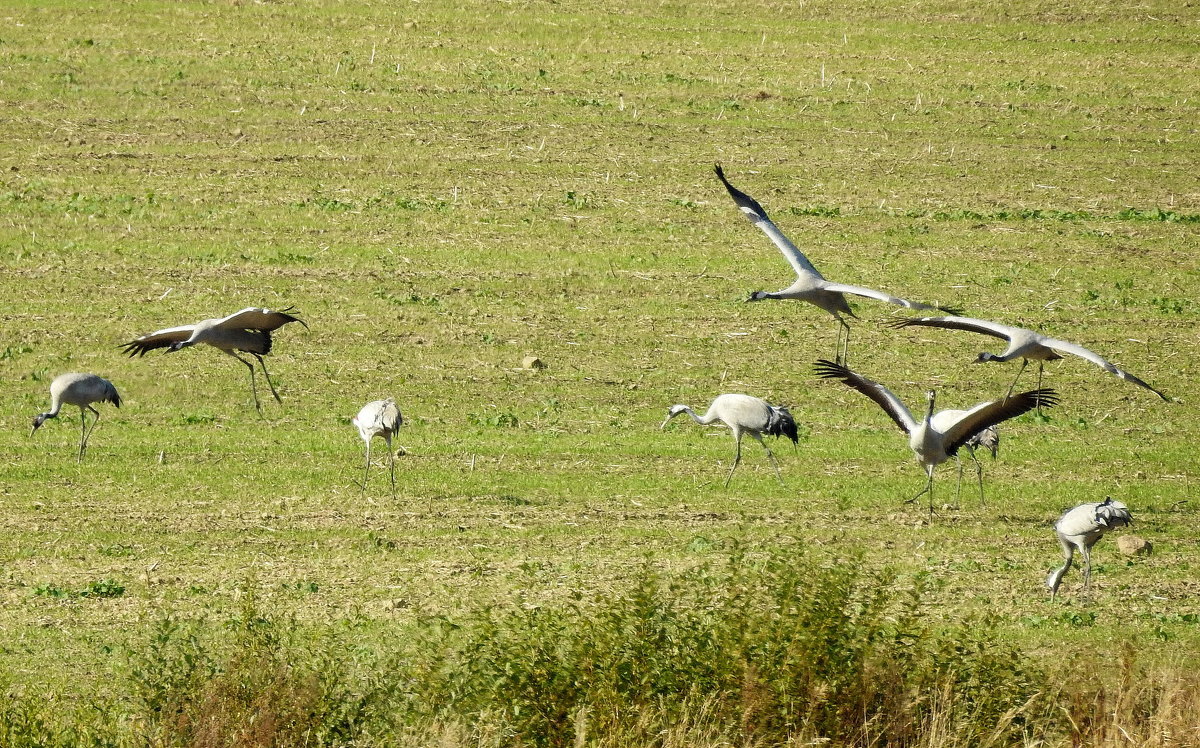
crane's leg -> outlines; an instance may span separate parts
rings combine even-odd
[[[366,442],[366,459],[364,471],[364,477],[362,483],[362,491],[360,495],[365,495],[365,490],[369,473],[371,449],[371,441],[369,438]]]
[[[1005,397],[1006,401],[1011,396],[1013,391],[1023,372],[1028,364],[1028,359],[1022,359],[1022,364],[1017,375],[1012,382],[1009,387]]]
[[[835,362],[847,367],[848,351],[851,327],[841,316],[836,316],[839,325],[838,332],[837,343],[835,347]]]
[[[90,428],[85,428],[81,441],[79,456],[77,461],[81,461],[85,451],[87,443],[100,418],[100,412],[88,404],[85,409],[94,413],[94,419]],[[84,409],[81,407],[81,419],[85,419]]]
[[[782,486],[784,484],[780,470],[772,451],[762,438],[760,434],[751,431],[751,434],[760,444],[764,449],[771,463],[777,478]]]
[[[1090,548],[1085,544],[1083,544],[1081,550],[1084,561],[1083,578],[1084,576],[1084,593],[1086,596],[1090,588],[1090,574],[1091,570],[1090,553]]]
[[[1042,387],[1042,378],[1044,365],[1044,361],[1039,361],[1037,385],[1039,391]],[[1042,407],[1041,400],[1039,397],[1036,410],[1040,417],[1042,414]]]
[[[932,521],[934,511],[933,498],[933,466],[926,467],[927,477],[927,481],[924,487],[915,495],[904,503],[915,503],[925,493],[929,493],[930,520]]]
[[[735,441],[736,445],[735,452],[735,458],[733,464],[723,487],[728,488],[733,473],[740,462],[741,456],[741,432],[737,431],[735,434]]]
[[[395,456],[391,441],[390,435],[384,437],[387,444],[389,459],[389,464],[391,480],[392,498],[395,499],[395,492],[396,488],[395,483]]]
[[[961,485],[963,473],[963,466],[961,460],[956,453],[955,457],[957,468],[957,479],[955,497],[956,505],[959,501],[961,492]]]
[[[262,413],[262,408],[257,396],[256,387],[254,367],[252,363],[243,358],[232,351],[224,351],[229,355],[233,357],[248,367],[251,379],[252,393],[256,409],[261,417]]]
[[[973,448],[968,451],[975,465],[976,469],[980,500],[982,506],[986,507],[986,503],[984,495],[984,490],[982,480],[982,464],[977,458],[975,449]],[[960,464],[960,483],[961,481],[961,462]]]
[[[254,353],[253,354],[258,360],[273,395],[277,402],[282,403],[281,399],[276,390],[271,379],[263,358],[260,354]]]

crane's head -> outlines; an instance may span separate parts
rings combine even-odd
[[[178,351],[186,347],[194,345],[196,343],[189,341],[185,340],[174,343],[167,348],[165,352],[173,352]]]
[[[660,426],[660,430],[665,428],[672,418],[688,410],[688,405],[676,404],[670,408],[667,416]]]
[[[749,297],[745,301],[746,303],[758,301],[769,298],[769,293],[759,290],[751,293]]]
[[[927,391],[925,395],[927,402],[927,418],[932,418],[935,407],[936,397],[936,392],[932,389]]]
[[[33,418],[30,436],[32,436],[42,425],[48,417],[48,414],[42,413]]]
[[[984,363],[989,362],[996,359],[995,355],[989,352],[981,352],[977,357],[973,363]]]

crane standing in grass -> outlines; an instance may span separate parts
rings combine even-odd
[[[403,423],[401,412],[392,398],[377,400],[367,403],[352,420],[365,444],[366,452],[366,459],[362,489],[365,492],[371,459],[371,443],[374,437],[382,437],[387,444],[391,477],[392,495],[395,499],[394,453],[392,449],[392,440]]]
[[[96,426],[101,415],[91,404],[107,402],[119,408],[121,404],[121,397],[111,382],[94,374],[78,373],[65,373],[56,377],[50,384],[51,408],[49,412],[39,414],[33,419],[30,437],[47,419],[57,417],[64,404],[79,406],[81,413],[81,440],[77,459],[77,463],[82,460],[90,434]],[[90,429],[86,423],[86,411],[90,411],[96,416]]]
[[[938,309],[956,315],[958,310],[910,301],[873,289],[827,281],[807,258],[776,226],[759,203],[733,186],[726,178],[721,167],[718,163],[714,171],[738,207],[752,223],[764,232],[779,249],[797,274],[796,280],[787,288],[773,293],[754,291],[746,301],[757,301],[765,299],[793,299],[808,302],[831,314],[839,324],[835,353],[835,358],[840,364],[845,362],[848,349],[850,327],[844,316],[855,317],[844,295],[850,294],[879,300],[908,308],[930,310]]]
[[[948,411],[934,413],[936,394],[933,390],[926,392],[927,408],[923,418],[918,420],[902,401],[885,387],[854,372],[842,365],[825,360],[816,362],[815,371],[818,377],[837,379],[868,397],[883,409],[909,438],[909,446],[927,474],[925,486],[908,503],[914,502],[925,493],[930,493],[930,515],[934,512],[933,495],[933,474],[936,466],[949,459],[973,436],[990,427],[1034,409],[1040,405],[1052,406],[1059,402],[1056,393],[1049,389],[1026,392],[999,400],[980,403],[967,411]]]
[[[1133,524],[1132,516],[1125,504],[1106,497],[1105,501],[1082,504],[1065,512],[1055,524],[1055,529],[1064,557],[1064,564],[1050,573],[1046,582],[1051,592],[1051,600],[1054,600],[1062,580],[1071,566],[1074,553],[1077,549],[1083,556],[1084,562],[1083,573],[1085,594],[1089,587],[1091,567],[1090,549],[1108,530]]]
[[[307,323],[292,314],[290,308],[278,311],[262,308],[247,308],[223,318],[208,319],[193,324],[162,329],[142,336],[122,346],[124,352],[132,356],[143,356],[150,350],[165,348],[170,353],[201,343],[212,346],[243,363],[249,369],[255,406],[261,415],[262,408],[257,396],[254,364],[238,355],[238,351],[248,353],[258,360],[276,402],[281,402],[262,358],[272,350],[271,332],[290,322],[298,322],[307,329]]]
[[[699,417],[688,405],[678,404],[671,407],[660,428],[665,428],[670,420],[681,413],[686,413],[698,424],[705,425],[720,421],[731,429],[736,443],[735,458],[724,485],[728,487],[732,476],[741,459],[741,439],[744,434],[749,434],[763,446],[781,484],[782,479],[777,462],[772,452],[762,439],[762,434],[789,437],[795,446],[798,442],[798,430],[794,419],[785,407],[771,405],[760,398],[742,394],[722,394],[713,400],[705,414]]]

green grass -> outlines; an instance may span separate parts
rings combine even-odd
[[[668,572],[695,567],[738,543],[767,551],[791,543],[862,551],[869,567],[929,578],[923,613],[946,628],[991,612],[1003,642],[1050,663],[1064,650],[1113,651],[1126,641],[1152,659],[1196,652],[1200,631],[1189,608],[1197,559],[1195,478],[1198,284],[1195,13],[1177,4],[1050,6],[1028,2],[990,11],[951,2],[787,5],[706,1],[630,8],[606,3],[535,4],[209,3],[12,3],[0,28],[0,348],[0,448],[5,456],[0,563],[0,670],[14,687],[73,696],[120,689],[121,648],[139,646],[165,614],[214,625],[237,617],[247,584],[264,604],[315,632],[355,619],[346,639],[366,644],[426,616],[460,616],[522,596],[555,605],[578,593],[623,589],[647,561]],[[1027,416],[1005,427],[1000,460],[986,463],[987,508],[978,505],[970,481],[954,502],[952,464],[938,471],[936,520],[903,502],[923,481],[899,432],[865,397],[811,376],[812,361],[832,355],[834,323],[817,309],[790,303],[742,304],[749,290],[783,288],[792,278],[780,255],[735,209],[710,171],[717,160],[830,278],[965,308],[971,315],[1034,327],[1093,348],[1176,398],[1168,404],[1077,359],[1051,363],[1044,380],[1064,397],[1043,423]],[[897,309],[863,300],[851,343],[851,365],[914,403],[931,386],[946,407],[963,407],[1001,394],[1014,368],[968,363],[994,341],[960,332],[883,328]],[[116,346],[144,332],[253,306],[296,306],[312,329],[283,328],[268,362],[284,400],[255,415],[242,366],[209,349],[125,359]],[[728,491],[720,488],[733,450],[728,434],[681,423],[657,430],[671,403],[701,406],[721,391],[745,391],[792,407],[804,437],[795,453],[778,444],[784,489],[752,442]],[[1110,537],[1097,546],[1092,600],[1080,600],[1076,572],[1052,606],[1041,583],[1059,555],[1050,525],[1064,508],[1108,495],[1127,502],[1155,555],[1126,559]],[[26,438],[56,373],[89,370],[115,382],[126,404],[105,408],[83,465],[74,462],[79,416],[70,412]],[[405,413],[396,501],[378,467],[360,493],[361,443],[348,420],[366,400],[391,395]],[[520,370],[526,354],[542,357],[546,370]]]

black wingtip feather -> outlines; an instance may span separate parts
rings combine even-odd
[[[760,204],[748,195],[734,187],[726,178],[723,170],[719,164],[714,164],[714,170],[715,174],[721,181],[737,205],[741,208],[751,210],[761,218],[767,218],[767,213]],[[755,219],[749,216],[753,222]]]
[[[850,375],[850,371],[840,364],[824,359],[820,359],[814,365],[814,373],[821,378],[844,378]]]

